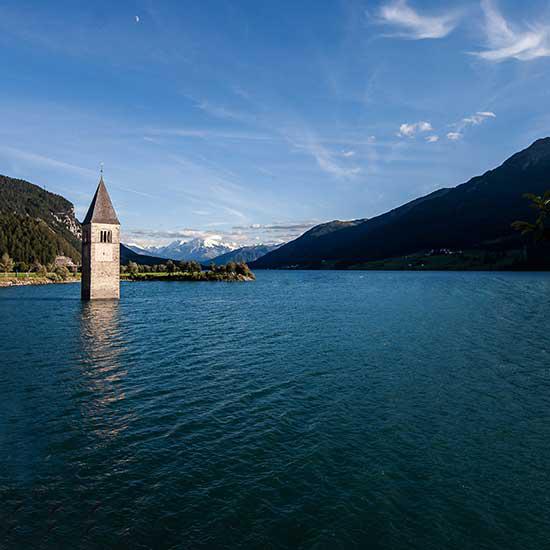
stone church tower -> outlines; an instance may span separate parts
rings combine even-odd
[[[114,209],[102,177],[101,175],[99,184],[87,214],[82,225],[82,270],[81,295],[83,300],[102,299],[119,299],[120,263],[120,224]]]

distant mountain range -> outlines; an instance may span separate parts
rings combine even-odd
[[[139,245],[131,244],[125,244],[128,248],[139,254],[143,254],[156,257],[160,257],[175,260],[193,260],[204,263],[208,262],[214,258],[232,251],[238,248],[235,244],[223,242],[220,238],[210,237],[205,239],[197,238],[189,240],[176,240],[165,246],[140,247]]]
[[[528,148],[514,155],[499,167],[454,188],[444,188],[374,218],[349,222],[332,222],[315,227],[297,239],[269,253],[251,264],[251,268],[340,268],[361,267],[371,262],[441,249],[451,252],[464,249],[495,250],[522,249],[523,239],[510,227],[515,220],[532,220],[535,216],[523,194],[528,193],[541,194],[550,188],[550,137],[536,141]]]
[[[189,241],[178,240],[161,247],[145,247],[134,244],[126,244],[125,247],[136,254],[154,257],[168,258],[174,260],[195,260],[203,264],[210,264],[223,265],[230,261],[250,263],[282,245],[267,245],[263,244],[239,247],[231,243],[224,242],[218,238],[208,238],[204,239],[196,238]]]

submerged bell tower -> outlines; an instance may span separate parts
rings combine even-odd
[[[101,173],[100,181],[86,216],[82,224],[82,267],[81,296],[83,300],[104,299],[119,299],[120,295],[120,224],[103,180],[103,176]]]

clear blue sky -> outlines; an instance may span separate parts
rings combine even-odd
[[[0,173],[33,181],[74,201],[81,219],[96,187],[100,161],[105,163],[105,178],[121,220],[126,241],[163,242],[179,237],[216,233],[238,242],[270,241],[291,238],[313,224],[326,220],[371,217],[441,186],[454,186],[499,164],[511,154],[550,132],[550,1],[357,1],[353,0],[247,1],[54,1],[4,0],[0,6],[0,59],[3,72],[0,93]]]

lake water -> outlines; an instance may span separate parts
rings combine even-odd
[[[550,274],[365,272],[259,272],[256,283],[123,283],[121,302],[80,303],[78,284],[0,289],[0,548],[197,548],[540,549],[549,547],[550,532]]]

